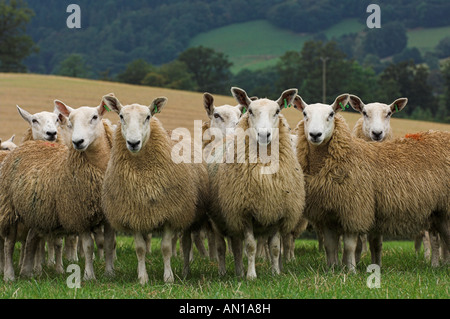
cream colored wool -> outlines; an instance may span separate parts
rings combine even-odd
[[[171,151],[174,144],[158,119],[153,117],[150,121],[151,133],[148,141],[137,154],[131,154],[121,133],[120,123],[114,134],[114,145],[105,178],[103,189],[103,197],[102,201],[105,214],[112,227],[119,231],[128,231],[145,233],[154,231],[166,226],[175,231],[185,230],[204,214],[203,202],[205,194],[204,186],[207,182],[206,168],[200,164],[177,164],[172,161]]]
[[[75,234],[85,232],[100,224],[104,219],[100,203],[101,189],[111,146],[111,137],[112,131],[105,122],[104,127],[106,135],[105,140],[94,142],[86,152],[80,152],[57,143],[40,141],[30,141],[22,144],[4,160],[0,173],[2,177],[0,184],[0,191],[3,195],[0,199],[0,230],[4,233],[18,220],[22,222],[28,227],[36,229],[40,234]]]
[[[211,184],[212,198],[218,198],[212,204],[212,218],[222,232],[228,235],[242,238],[246,226],[253,224],[255,235],[267,235],[268,229],[279,229],[283,235],[292,231],[295,227],[302,214],[304,203],[304,183],[302,169],[295,158],[291,144],[288,124],[283,116],[279,114],[279,170],[273,174],[261,175],[261,168],[270,165],[261,163],[258,155],[258,163],[249,163],[249,143],[245,142],[245,163],[237,163],[237,143],[235,143],[235,163],[210,164],[209,168]],[[244,132],[248,127],[248,113],[245,113],[236,127],[237,139],[243,139],[239,132]]]
[[[298,160],[304,170],[306,178],[306,203],[305,216],[315,225],[325,225],[340,232],[363,233],[374,231],[385,234],[404,235],[416,234],[423,229],[429,228],[432,212],[437,212],[445,219],[450,211],[450,132],[430,132],[418,133],[416,138],[403,138],[381,143],[369,143],[357,138],[352,138],[349,128],[342,116],[336,114],[334,133],[329,142],[316,148],[309,144],[304,133],[304,122],[300,121],[297,127],[298,140],[297,151]]]

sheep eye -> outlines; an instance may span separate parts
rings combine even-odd
[[[220,115],[218,113],[214,113],[214,118],[217,118],[215,119],[220,118]]]
[[[363,116],[368,117],[367,113],[364,111],[363,112]]]
[[[123,116],[120,114],[119,116],[120,120],[124,120]]]
[[[280,110],[277,110],[274,116],[277,116],[280,112]]]
[[[306,112],[303,112],[303,116],[306,117],[307,116]]]
[[[93,120],[97,120],[98,118],[97,114],[96,116],[95,114],[92,119]]]
[[[146,122],[150,120],[151,116],[149,114],[146,118],[145,122],[146,120]]]
[[[251,109],[249,109],[248,112],[250,115],[253,115],[253,113]]]
[[[32,122],[34,124],[38,124],[38,121],[35,119],[33,119]]]
[[[387,117],[390,117],[392,114],[392,112],[389,112],[387,115]]]
[[[333,117],[335,113],[333,112],[332,111],[329,115],[330,119],[331,118]]]

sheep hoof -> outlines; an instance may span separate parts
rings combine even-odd
[[[105,270],[105,276],[107,277],[111,277],[109,278],[115,277],[115,273],[114,269],[109,269],[111,270]]]
[[[167,283],[173,283],[174,281],[174,277],[172,272],[168,272],[167,274],[164,274],[164,282]]]
[[[247,276],[247,280],[253,280],[257,279],[257,277],[256,273],[248,273]]]
[[[14,282],[15,280],[15,276],[16,275],[12,274],[5,273],[4,278],[4,282]]]
[[[139,277],[139,282],[142,286],[147,284],[149,280],[148,275],[146,274]]]
[[[96,279],[95,275],[93,274],[89,274],[85,273],[83,278],[85,282],[86,281],[95,281]]]

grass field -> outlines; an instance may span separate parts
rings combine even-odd
[[[158,237],[153,240],[153,252],[148,258],[149,284],[143,287],[137,283],[137,262],[132,239],[128,237],[119,237],[117,246],[116,277],[112,279],[104,277],[104,262],[97,260],[94,265],[98,281],[83,283],[81,289],[69,289],[66,284],[68,274],[58,275],[50,268],[45,267],[41,277],[29,280],[19,279],[16,283],[0,284],[0,298],[209,298],[410,298],[449,298],[449,270],[447,266],[432,269],[422,255],[415,256],[412,242],[388,242],[384,244],[385,249],[381,277],[381,289],[369,289],[365,283],[370,274],[365,271],[371,258],[365,255],[356,275],[349,274],[341,269],[335,269],[333,273],[325,268],[325,255],[317,249],[316,241],[296,240],[296,260],[286,264],[282,275],[273,278],[268,261],[259,260],[257,264],[258,280],[251,282],[235,278],[232,256],[227,257],[228,274],[220,279],[217,274],[217,263],[196,256],[191,267],[192,275],[185,280],[178,277],[173,285],[163,284],[162,256]],[[113,91],[123,104],[134,103],[149,104],[156,96],[168,96],[169,104],[158,116],[167,129],[186,127],[192,131],[194,120],[206,120],[201,93],[196,93],[53,76],[6,74],[0,74],[0,138],[8,138],[14,132],[19,138],[28,126],[15,109],[16,103],[32,113],[44,110],[51,111],[53,107],[53,100],[57,98],[76,108],[82,105],[97,106],[103,95]],[[397,135],[431,129],[450,130],[450,125],[393,119],[392,124]],[[283,111],[292,127],[301,119],[300,113],[291,108]],[[181,276],[182,260],[177,256],[173,261],[174,274]],[[216,96],[216,106],[225,103],[235,104],[232,97]],[[345,112],[344,116],[352,127],[359,115]],[[117,122],[117,115],[111,113],[107,115],[113,122]],[[79,264],[83,270],[84,265],[82,260]]]
[[[137,261],[134,249],[133,239],[129,237],[119,237],[117,248],[116,275],[114,279],[103,276],[104,268],[104,261],[95,260],[94,266],[97,277],[96,282],[82,282],[80,289],[71,289],[67,287],[66,281],[70,273],[57,275],[52,268],[45,265],[43,275],[30,280],[21,278],[15,282],[0,285],[0,298],[27,299],[33,298],[52,299],[173,299],[303,299],[307,298],[344,299],[371,299],[375,298],[386,299],[445,299],[449,297],[449,270],[447,265],[432,269],[423,256],[423,252],[416,256],[412,241],[384,242],[383,266],[381,270],[380,288],[368,288],[367,281],[371,273],[366,272],[371,256],[364,255],[358,269],[358,274],[349,274],[344,269],[338,268],[332,271],[326,269],[324,253],[318,250],[316,240],[296,240],[295,259],[285,264],[283,273],[278,276],[272,276],[269,261],[257,259],[256,270],[259,278],[253,282],[237,278],[234,274],[234,265],[232,255],[227,255],[227,274],[220,278],[217,273],[217,263],[201,257],[194,250],[194,260],[191,265],[191,275],[186,279],[180,278],[182,270],[182,261],[180,256],[172,258],[172,266],[176,278],[174,284],[164,284],[163,279],[163,265],[159,238],[152,239],[152,253],[147,256],[147,269],[149,276],[149,285],[141,286],[137,279]],[[82,260],[78,263],[83,271],[84,264]],[[65,260],[66,269],[69,263]]]
[[[215,49],[228,55],[230,60],[235,64],[230,70],[236,73],[245,68],[254,70],[276,64],[278,58],[287,51],[291,50],[300,51],[304,43],[312,38],[314,34],[302,34],[296,33],[274,26],[265,20],[256,20],[243,23],[238,23],[215,29],[198,35],[191,40],[190,47],[201,45]],[[416,47],[424,53],[433,49],[439,42],[443,38],[450,34],[450,26],[445,27],[422,29],[413,29],[407,31],[408,39],[408,47]],[[367,30],[366,25],[361,23],[356,19],[344,19],[321,33],[325,34],[328,39],[350,33],[358,33]]]
[[[7,140],[12,134],[16,134],[17,138],[16,142],[19,142],[28,125],[17,112],[16,105],[20,106],[32,113],[43,111],[53,111],[53,99],[59,99],[71,106],[76,108],[83,105],[94,106],[99,104],[102,96],[113,91],[123,104],[139,103],[147,105],[156,97],[165,95],[169,100],[168,105],[161,114],[157,116],[163,123],[166,129],[172,129],[183,127],[193,132],[194,120],[208,120],[203,105],[203,98],[201,93],[190,92],[106,82],[45,75],[23,74],[0,74],[0,139]],[[393,118],[391,123],[397,136],[403,136],[407,133],[430,130],[450,130],[450,125],[445,124],[399,119]],[[282,112],[293,129],[303,116],[297,110],[290,108]],[[215,105],[229,104],[235,105],[236,101],[231,96],[215,96]],[[349,125],[352,128],[360,115],[348,112],[342,112]],[[112,112],[105,115],[115,124],[118,120],[118,115]],[[239,82],[234,85],[239,86]]]

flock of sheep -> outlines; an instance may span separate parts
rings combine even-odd
[[[94,240],[105,260],[106,275],[114,276],[115,246],[115,231],[133,233],[138,265],[138,277],[141,284],[149,282],[144,258],[150,247],[151,232],[161,231],[165,282],[175,281],[171,266],[174,244],[179,235],[184,258],[183,277],[189,274],[193,242],[204,251],[201,233],[207,234],[210,257],[218,260],[219,275],[225,273],[226,238],[234,256],[236,276],[244,276],[243,253],[245,247],[248,263],[246,278],[256,279],[255,256],[266,251],[274,274],[279,274],[282,267],[282,252],[286,261],[293,257],[293,241],[310,223],[325,247],[327,266],[338,265],[338,250],[341,237],[343,241],[342,262],[349,271],[355,272],[364,243],[368,240],[373,263],[381,265],[382,234],[422,237],[429,233],[433,266],[438,266],[440,254],[446,263],[449,259],[450,236],[449,227],[450,199],[450,133],[435,131],[421,132],[394,139],[390,125],[391,116],[405,107],[408,99],[398,99],[390,105],[378,103],[364,104],[356,95],[342,94],[331,104],[306,104],[295,89],[285,90],[277,100],[250,98],[243,89],[231,88],[238,105],[215,106],[213,96],[205,92],[203,103],[210,121],[203,125],[202,155],[207,149],[214,161],[176,163],[173,159],[173,147],[177,143],[195,151],[200,148],[189,140],[174,141],[155,115],[165,109],[167,98],[157,98],[148,106],[136,104],[124,105],[112,94],[105,95],[98,106],[73,108],[56,99],[54,112],[29,113],[18,106],[19,114],[31,125],[19,147],[13,143],[14,137],[0,145],[0,269],[6,282],[15,280],[12,255],[17,241],[22,241],[19,265],[21,276],[28,277],[41,270],[46,242],[49,261],[55,263],[57,272],[62,273],[63,238],[68,259],[75,260],[78,249],[85,257],[84,280],[95,279],[93,264]],[[339,112],[349,104],[363,115],[352,132]],[[281,112],[290,104],[304,115],[292,131]],[[115,111],[121,119],[116,126],[102,118],[107,111]],[[275,170],[263,157],[262,151],[277,165]]]

